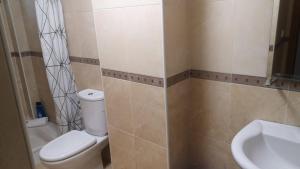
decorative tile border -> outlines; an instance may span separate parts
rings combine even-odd
[[[262,87],[265,86],[266,78],[262,77],[252,76],[241,75],[237,74],[233,74],[232,77],[232,83],[248,85],[254,86],[258,86]]]
[[[255,86],[283,90],[297,91],[300,92],[300,81],[298,81],[287,79],[275,79],[277,80],[272,83],[272,85],[268,86],[265,85],[266,79],[265,77],[251,76],[235,74],[223,73],[207,71],[199,70],[190,70],[183,72],[171,77],[167,80],[168,84],[167,86],[169,87],[184,80],[191,78],[202,79],[216,81],[231,83],[247,85],[251,86]],[[191,75],[186,75],[187,72],[191,73],[189,74]],[[184,73],[185,78],[182,78],[182,77]]]
[[[87,64],[96,65],[100,65],[100,63],[99,59],[88,58],[84,58],[75,56],[70,56],[70,60],[71,62],[75,62]],[[23,57],[43,57],[43,56],[42,52],[32,51],[24,51],[22,52],[21,53],[21,54],[18,52],[11,52],[11,56],[14,57],[20,57],[20,54],[22,58]]]
[[[27,57],[31,56],[38,57],[42,57],[42,55],[43,57],[42,52],[32,51],[24,51],[22,52],[21,53],[21,57]],[[20,57],[20,53],[18,52],[11,52],[11,56],[14,57]]]
[[[103,76],[111,77],[124,80],[140,83],[155,86],[160,87],[164,87],[164,79],[162,78],[149,76],[138,74],[131,73],[119,71],[107,69],[105,69],[103,67],[102,72]]]
[[[187,71],[180,73],[176,75],[172,76],[167,79],[167,86],[169,87],[178,83],[185,80],[190,78],[191,74],[191,72],[192,71],[188,70]]]
[[[89,58],[85,58],[73,56],[70,56],[70,60],[71,62],[75,62],[87,64],[96,65],[100,65],[100,63],[99,59]]]
[[[226,82],[231,82],[232,80],[232,75],[230,74],[215,72],[211,72],[200,70],[191,70],[191,77],[194,78],[210,80]]]

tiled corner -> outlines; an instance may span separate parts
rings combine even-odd
[[[190,155],[188,149],[190,140],[188,137],[188,130],[187,125],[191,122],[188,120],[192,110],[191,105],[192,98],[191,97],[191,79],[176,83],[176,84],[170,87],[168,87],[167,91],[168,113],[168,120],[169,150],[170,168],[175,169],[181,169],[186,168],[189,164]]]
[[[189,79],[191,75],[191,71],[189,70],[182,72],[173,76],[167,78],[167,86],[170,87],[182,81]]]
[[[190,77],[199,79],[203,79],[216,81],[227,82],[232,82],[232,75],[227,73],[217,72],[206,71],[200,70],[194,70],[194,69],[190,71]]]
[[[164,8],[164,37],[165,41],[164,45],[165,51],[166,73],[167,77],[169,77],[189,69],[191,64],[189,54],[190,54],[189,45],[189,40],[188,36],[189,32],[188,27],[188,18],[187,7],[188,1],[182,0],[163,0]]]
[[[220,82],[205,80],[196,79],[192,79],[192,113],[190,116],[190,128],[191,132],[197,133],[200,135],[212,138],[218,140],[222,140],[228,143],[231,141],[230,138],[231,135],[228,132],[230,128],[231,101],[231,84],[229,83]]]

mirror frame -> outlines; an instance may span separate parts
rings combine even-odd
[[[276,36],[278,20],[280,5],[281,0],[274,0],[273,5],[273,14],[272,18],[270,40],[269,47],[269,51],[267,65],[267,74],[266,72],[267,77],[265,85],[270,86],[275,79],[273,79],[273,68],[274,52],[275,48]]]

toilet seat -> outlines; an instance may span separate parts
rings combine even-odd
[[[87,149],[96,144],[98,140],[94,137],[90,135],[85,132],[73,130],[55,139],[42,148],[40,152],[40,158],[45,161],[52,162],[64,160],[73,156]]]

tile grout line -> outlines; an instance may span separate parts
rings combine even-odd
[[[112,125],[108,124],[109,127],[114,129],[115,130],[119,131],[117,132],[121,132],[121,133],[126,135],[130,137],[136,138],[148,143],[153,145],[154,146],[159,147],[159,148],[167,150],[167,147],[165,147],[156,143],[155,143],[151,141],[135,135],[136,134],[129,133],[129,132],[119,128]]]

